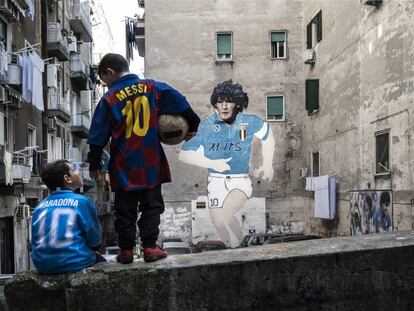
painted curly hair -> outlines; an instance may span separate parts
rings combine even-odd
[[[212,93],[210,101],[211,105],[215,108],[219,99],[224,100],[228,102],[233,102],[236,104],[236,108],[240,111],[248,107],[248,98],[247,93],[243,91],[243,87],[237,83],[235,85],[231,79],[218,84],[214,89]]]

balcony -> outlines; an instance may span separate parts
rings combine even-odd
[[[30,182],[31,174],[31,166],[28,159],[32,156],[26,153],[20,152],[14,152],[12,156],[11,153],[2,150],[0,153],[1,162],[0,160],[0,183],[6,185],[19,184],[23,183],[26,184]],[[12,160],[10,165],[8,169],[4,163],[5,158],[5,154],[8,154],[8,158]]]
[[[90,125],[91,122],[89,117],[85,117],[87,116],[80,114],[76,114],[74,115],[73,115],[71,127],[71,131],[73,134],[78,136],[78,137],[86,139],[88,137]]]
[[[88,63],[88,62],[83,59],[82,58],[81,54],[71,54],[70,59],[70,77],[74,83],[78,85],[82,90],[87,89],[89,77],[90,67]]]
[[[0,15],[2,15],[9,23],[15,22],[19,20],[19,13],[20,11],[17,5],[11,0],[0,0]]]
[[[139,18],[134,24],[134,35],[135,41],[137,45],[139,54],[142,57],[146,56],[145,55],[145,19],[143,18]]]
[[[61,27],[60,23],[54,22],[48,22],[47,39],[47,47],[48,55],[51,56],[57,57],[59,61],[65,61],[69,60],[69,46],[67,40],[62,36]]]
[[[56,117],[65,122],[69,122],[71,118],[70,107],[70,103],[59,94],[51,94],[49,90],[48,99],[48,117]]]
[[[74,0],[73,2],[70,21],[70,25],[74,31],[76,33],[80,34],[80,41],[93,42],[92,35],[92,24],[90,20],[90,10],[88,1]]]

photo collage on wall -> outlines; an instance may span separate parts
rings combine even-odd
[[[393,230],[393,203],[392,190],[350,190],[350,206],[348,218],[350,221],[350,235],[358,235],[376,233],[380,233]]]

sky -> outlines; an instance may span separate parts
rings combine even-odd
[[[110,27],[114,38],[115,44],[115,52],[125,56],[125,25],[124,21],[126,16],[134,19],[134,14],[143,15],[143,9],[139,8],[137,0],[99,0],[103,9],[105,13],[106,18]],[[134,61],[131,60],[130,71],[138,74],[142,77],[144,69],[144,62],[143,58],[138,56],[138,51],[134,48]]]

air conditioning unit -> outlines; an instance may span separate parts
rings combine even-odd
[[[57,124],[56,119],[55,117],[48,117],[48,123],[47,125],[48,131],[56,131]]]
[[[364,5],[367,5],[374,6],[378,8],[379,6],[383,1],[384,0],[361,0]]]
[[[19,20],[19,10],[18,6],[13,2],[15,1],[7,0],[0,0],[0,14],[4,16],[9,22],[14,22]]]
[[[21,204],[17,206],[16,216],[17,220],[21,220],[30,218],[30,206],[26,204]]]
[[[67,36],[68,45],[69,45],[68,51],[71,53],[78,53],[77,41],[76,36]]]
[[[307,49],[304,54],[305,62],[307,64],[314,64],[316,59],[315,51],[312,49]]]
[[[53,88],[57,88],[57,82],[58,68],[58,64],[51,64],[47,65],[47,87]]]

